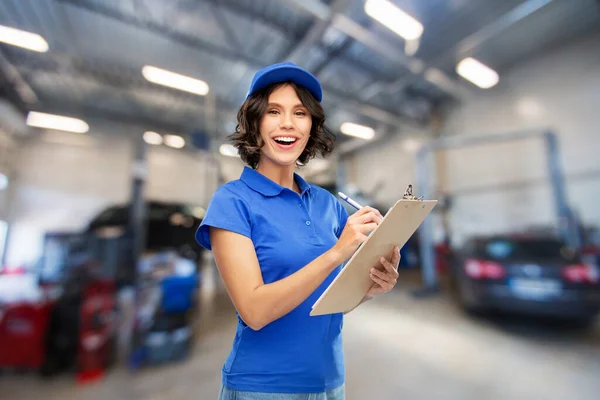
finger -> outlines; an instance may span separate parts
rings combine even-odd
[[[384,220],[382,219],[384,218],[380,211],[374,208],[373,207],[372,212],[374,212],[376,216],[377,214],[377,218],[378,216],[380,220]]]
[[[389,290],[394,286],[391,283],[381,278],[373,273],[373,270],[371,274],[371,279],[376,283],[381,286],[382,289],[385,290]]]
[[[358,210],[355,214],[360,215],[362,215],[371,212],[378,213],[378,212],[375,208],[368,206],[364,206]]]
[[[374,282],[367,293],[367,296],[372,296],[380,293],[381,291],[381,287],[379,284],[375,283]]]
[[[383,281],[389,284],[394,285],[396,282],[396,277],[388,273],[380,271],[375,268],[374,267],[371,271],[371,275],[373,275],[377,277]]]
[[[395,246],[392,253],[392,259],[391,264],[395,267],[393,268],[397,269],[401,257],[400,254],[400,248],[399,250],[398,246]]]
[[[374,222],[378,224],[381,222],[381,218],[375,213],[374,212],[370,212],[368,213],[367,213],[357,217],[355,222],[361,224],[367,223],[370,222]]]
[[[396,279],[399,275],[397,271],[397,267],[384,257],[380,257],[380,262],[384,267],[388,274],[395,278]]]
[[[375,223],[368,223],[366,224],[358,225],[357,227],[359,232],[360,232],[366,235],[367,234],[370,232],[371,232],[379,225]]]
[[[384,293],[384,289],[378,284],[377,283],[373,283],[367,294],[371,296],[371,298],[375,295],[379,294]]]

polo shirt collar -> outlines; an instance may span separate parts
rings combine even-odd
[[[240,179],[249,186],[249,187],[265,196],[276,196],[280,194],[284,188],[284,187],[276,183],[252,168],[245,166]],[[294,173],[294,178],[300,189],[302,195],[303,195],[310,190],[310,185],[301,177],[298,174]]]

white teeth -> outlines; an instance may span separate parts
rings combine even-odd
[[[274,140],[283,142],[292,143],[296,141],[296,138],[290,137],[275,137]]]

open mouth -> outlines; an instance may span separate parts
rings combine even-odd
[[[291,137],[277,137],[273,139],[278,146],[283,148],[286,149],[292,148],[297,141],[297,138]]]

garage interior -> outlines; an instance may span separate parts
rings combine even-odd
[[[600,1],[587,0],[0,0],[0,397],[8,399],[218,399],[222,369],[235,334],[237,318],[212,254],[198,246],[193,236],[217,187],[240,177],[244,164],[227,137],[236,130],[236,116],[256,72],[267,65],[288,60],[313,73],[322,83],[327,126],[336,134],[335,151],[328,157],[314,159],[297,171],[303,178],[337,196],[338,190],[385,213],[413,185],[416,196],[438,200],[437,206],[401,250],[398,285],[343,317],[347,399],[598,399],[600,395],[600,177]]]

